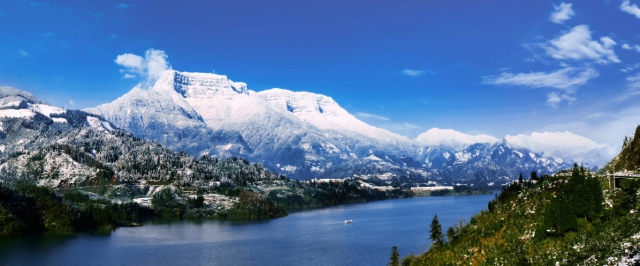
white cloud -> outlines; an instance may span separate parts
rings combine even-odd
[[[620,101],[624,101],[635,96],[640,94],[640,73],[635,74],[637,75],[631,76],[626,78],[627,82],[627,90],[625,94],[620,96],[616,100]]]
[[[637,63],[633,65],[628,65],[628,66],[622,69],[619,70],[622,72],[627,73],[639,68],[640,68],[640,63]]]
[[[635,45],[634,47],[637,52],[640,52],[640,45]]]
[[[569,94],[560,94],[556,92],[552,92],[547,95],[547,99],[546,101],[547,105],[548,105],[555,108],[556,107],[563,101],[572,102],[576,100],[577,99]]]
[[[533,88],[540,88],[544,87],[553,88],[564,90],[571,92],[576,88],[587,83],[587,81],[598,76],[598,72],[594,69],[590,68],[579,71],[576,68],[568,67],[554,72],[547,73],[543,72],[517,73],[519,74],[506,73],[506,72],[496,76],[488,76],[484,77],[484,84],[523,86]]]
[[[562,24],[567,20],[569,20],[573,15],[574,17],[575,13],[572,9],[572,4],[568,3],[562,3],[558,6],[554,6],[555,11],[551,14],[550,18],[549,18],[552,22]]]
[[[123,76],[125,79],[132,79],[137,77],[136,75],[130,74],[128,74],[128,73]]]
[[[575,27],[574,27],[567,33],[555,39],[551,40],[547,43],[543,45],[548,55],[554,58],[563,60],[564,59],[581,60],[586,59],[593,60],[599,64],[617,63],[621,62],[616,55],[613,48],[617,43],[608,37],[600,37],[600,42],[592,40],[590,31],[588,25],[580,25]]]
[[[369,118],[386,121],[390,121],[390,119],[386,117],[373,114],[360,112],[356,112],[355,115],[360,117]]]
[[[640,123],[640,104],[620,111],[610,112],[601,117],[593,119],[586,119],[582,121],[576,121],[568,123],[553,124],[542,127],[542,130],[549,131],[568,131],[588,137],[598,143],[606,144],[611,149],[610,152],[601,151],[600,165],[602,165],[612,158],[621,149],[622,141],[625,135],[628,136],[633,135],[636,128]]]
[[[54,32],[48,32],[44,34],[44,36],[51,37],[55,37],[57,34]]]
[[[27,52],[23,50],[19,50],[18,52],[21,58],[22,57],[27,57],[31,55]]]
[[[622,44],[621,48],[628,50],[631,50],[632,49],[631,46],[625,43],[626,44]]]
[[[122,9],[127,9],[133,6],[134,5],[124,3],[120,3],[116,5],[116,8],[119,9],[124,10]]]
[[[528,149],[534,152],[542,154],[546,156],[554,156],[579,162],[585,162],[592,165],[598,164],[598,157],[599,153],[607,154],[611,153],[612,148],[600,143],[586,137],[575,134],[568,131],[562,132],[546,132],[542,133],[534,132],[529,135],[522,134],[514,136],[507,135],[504,139],[510,144],[519,147]]]
[[[115,61],[117,64],[125,67],[132,71],[142,74],[144,70],[144,62],[143,64],[144,59],[140,56],[129,53],[124,53],[126,54],[118,55]]]
[[[632,5],[629,0],[623,0],[621,5],[620,6],[620,10],[635,16],[638,18],[640,18],[640,8],[635,4]]]
[[[73,100],[69,100],[68,103],[72,106],[75,104]]]
[[[426,72],[422,70],[418,70],[406,69],[401,72],[404,74],[412,77],[416,77],[421,75],[425,73]]]
[[[115,61],[118,65],[125,67],[125,72],[130,72],[125,74],[124,78],[132,78],[132,73],[138,74],[141,77],[146,78],[146,86],[152,86],[159,77],[166,71],[172,69],[167,60],[168,57],[164,51],[152,49],[148,49],[145,53],[144,58],[135,54],[127,53],[120,55],[118,55]]]

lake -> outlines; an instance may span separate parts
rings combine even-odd
[[[426,197],[390,200],[293,212],[286,217],[271,220],[254,222],[235,222],[208,220],[196,222],[192,221],[177,221],[169,222],[151,221],[140,227],[119,228],[108,235],[82,234],[69,236],[45,235],[6,239],[0,239],[0,265],[386,265],[389,261],[392,246],[398,246],[401,256],[424,253],[429,247],[428,238],[431,220],[437,213],[444,231],[461,218],[467,219],[485,208],[494,195],[476,196],[444,197]],[[345,224],[344,220],[353,220],[353,224]]]

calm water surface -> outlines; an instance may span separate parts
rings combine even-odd
[[[401,256],[422,253],[428,249],[428,233],[431,220],[436,213],[443,225],[443,232],[456,221],[463,218],[469,221],[470,217],[485,208],[494,195],[477,196],[411,198],[341,206],[291,213],[287,217],[259,222],[242,222],[209,221],[195,222],[182,221],[169,223],[149,222],[142,227],[120,228],[108,235],[81,234],[70,236],[37,236],[9,239],[0,239],[0,265],[385,265],[389,260],[392,245],[398,246]],[[353,224],[343,224],[346,219],[353,220]]]

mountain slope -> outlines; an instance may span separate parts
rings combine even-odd
[[[440,236],[443,244],[432,244],[428,252],[416,257],[410,256],[402,260],[411,265],[452,265],[456,264],[491,265],[638,265],[640,261],[640,217],[638,201],[640,193],[640,180],[624,180],[618,188],[610,189],[607,177],[590,172],[585,168],[574,165],[573,170],[562,171],[550,176],[542,176],[537,180],[526,180],[522,182],[515,182],[504,188],[498,197],[489,203],[488,209],[472,217],[468,225],[463,221],[446,230],[446,238]],[[634,156],[639,154],[638,146],[628,146],[609,165],[619,164],[634,167]],[[640,131],[640,126],[636,131],[636,137]]]
[[[246,84],[232,81],[225,76],[213,74],[167,71],[149,91],[135,89],[113,102],[85,110],[101,115],[119,127],[130,131],[138,136],[157,140],[177,150],[184,150],[192,154],[216,154],[213,149],[206,149],[198,146],[185,148],[185,143],[207,143],[206,139],[198,139],[199,134],[182,134],[181,138],[170,137],[175,131],[208,132],[213,135],[221,131],[230,136],[234,132],[239,133],[246,146],[239,141],[209,145],[217,147],[238,146],[244,147],[239,155],[264,164],[295,177],[307,179],[320,176],[330,168],[350,167],[351,164],[360,162],[369,155],[377,152],[392,155],[408,154],[414,147],[410,139],[365,124],[349,114],[328,97],[309,93],[297,93],[280,90],[274,90],[258,93],[248,90]]]
[[[505,178],[515,178],[519,172],[534,169],[548,174],[566,167],[558,158],[546,157],[540,152],[533,152],[523,147],[508,147],[520,154],[536,154],[521,166],[505,157],[489,157],[499,140],[487,135],[473,136],[450,130],[433,129],[422,134],[415,140],[366,124],[350,114],[329,97],[307,92],[295,92],[282,89],[274,89],[258,92],[250,91],[245,83],[233,81],[223,75],[204,73],[190,73],[171,70],[165,72],[150,90],[135,89],[111,103],[104,104],[86,111],[101,115],[119,127],[132,132],[137,136],[158,141],[175,150],[183,150],[193,155],[238,156],[263,164],[270,169],[297,179],[328,178],[342,178],[356,175],[411,176],[425,180],[435,176],[444,182],[478,180],[488,183]],[[472,151],[464,151],[474,145],[480,145],[483,150],[482,160],[464,160]]]

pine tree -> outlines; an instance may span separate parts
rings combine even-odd
[[[390,266],[399,266],[399,253],[397,247],[398,246],[393,246],[392,249],[392,251],[390,259],[391,261],[387,264]]]
[[[520,184],[524,183],[523,182],[523,178],[522,173],[520,173],[519,178],[520,179],[518,179]]]
[[[441,245],[443,242],[443,236],[441,224],[439,222],[437,215],[435,215],[433,219],[431,224],[430,235],[429,239],[431,240],[433,245]]]
[[[530,180],[536,180],[537,182],[538,178],[536,171],[532,171],[530,175]]]
[[[446,234],[448,239],[449,243],[452,243],[455,238],[456,234],[455,229],[453,227],[449,227],[449,229],[448,229]]]

